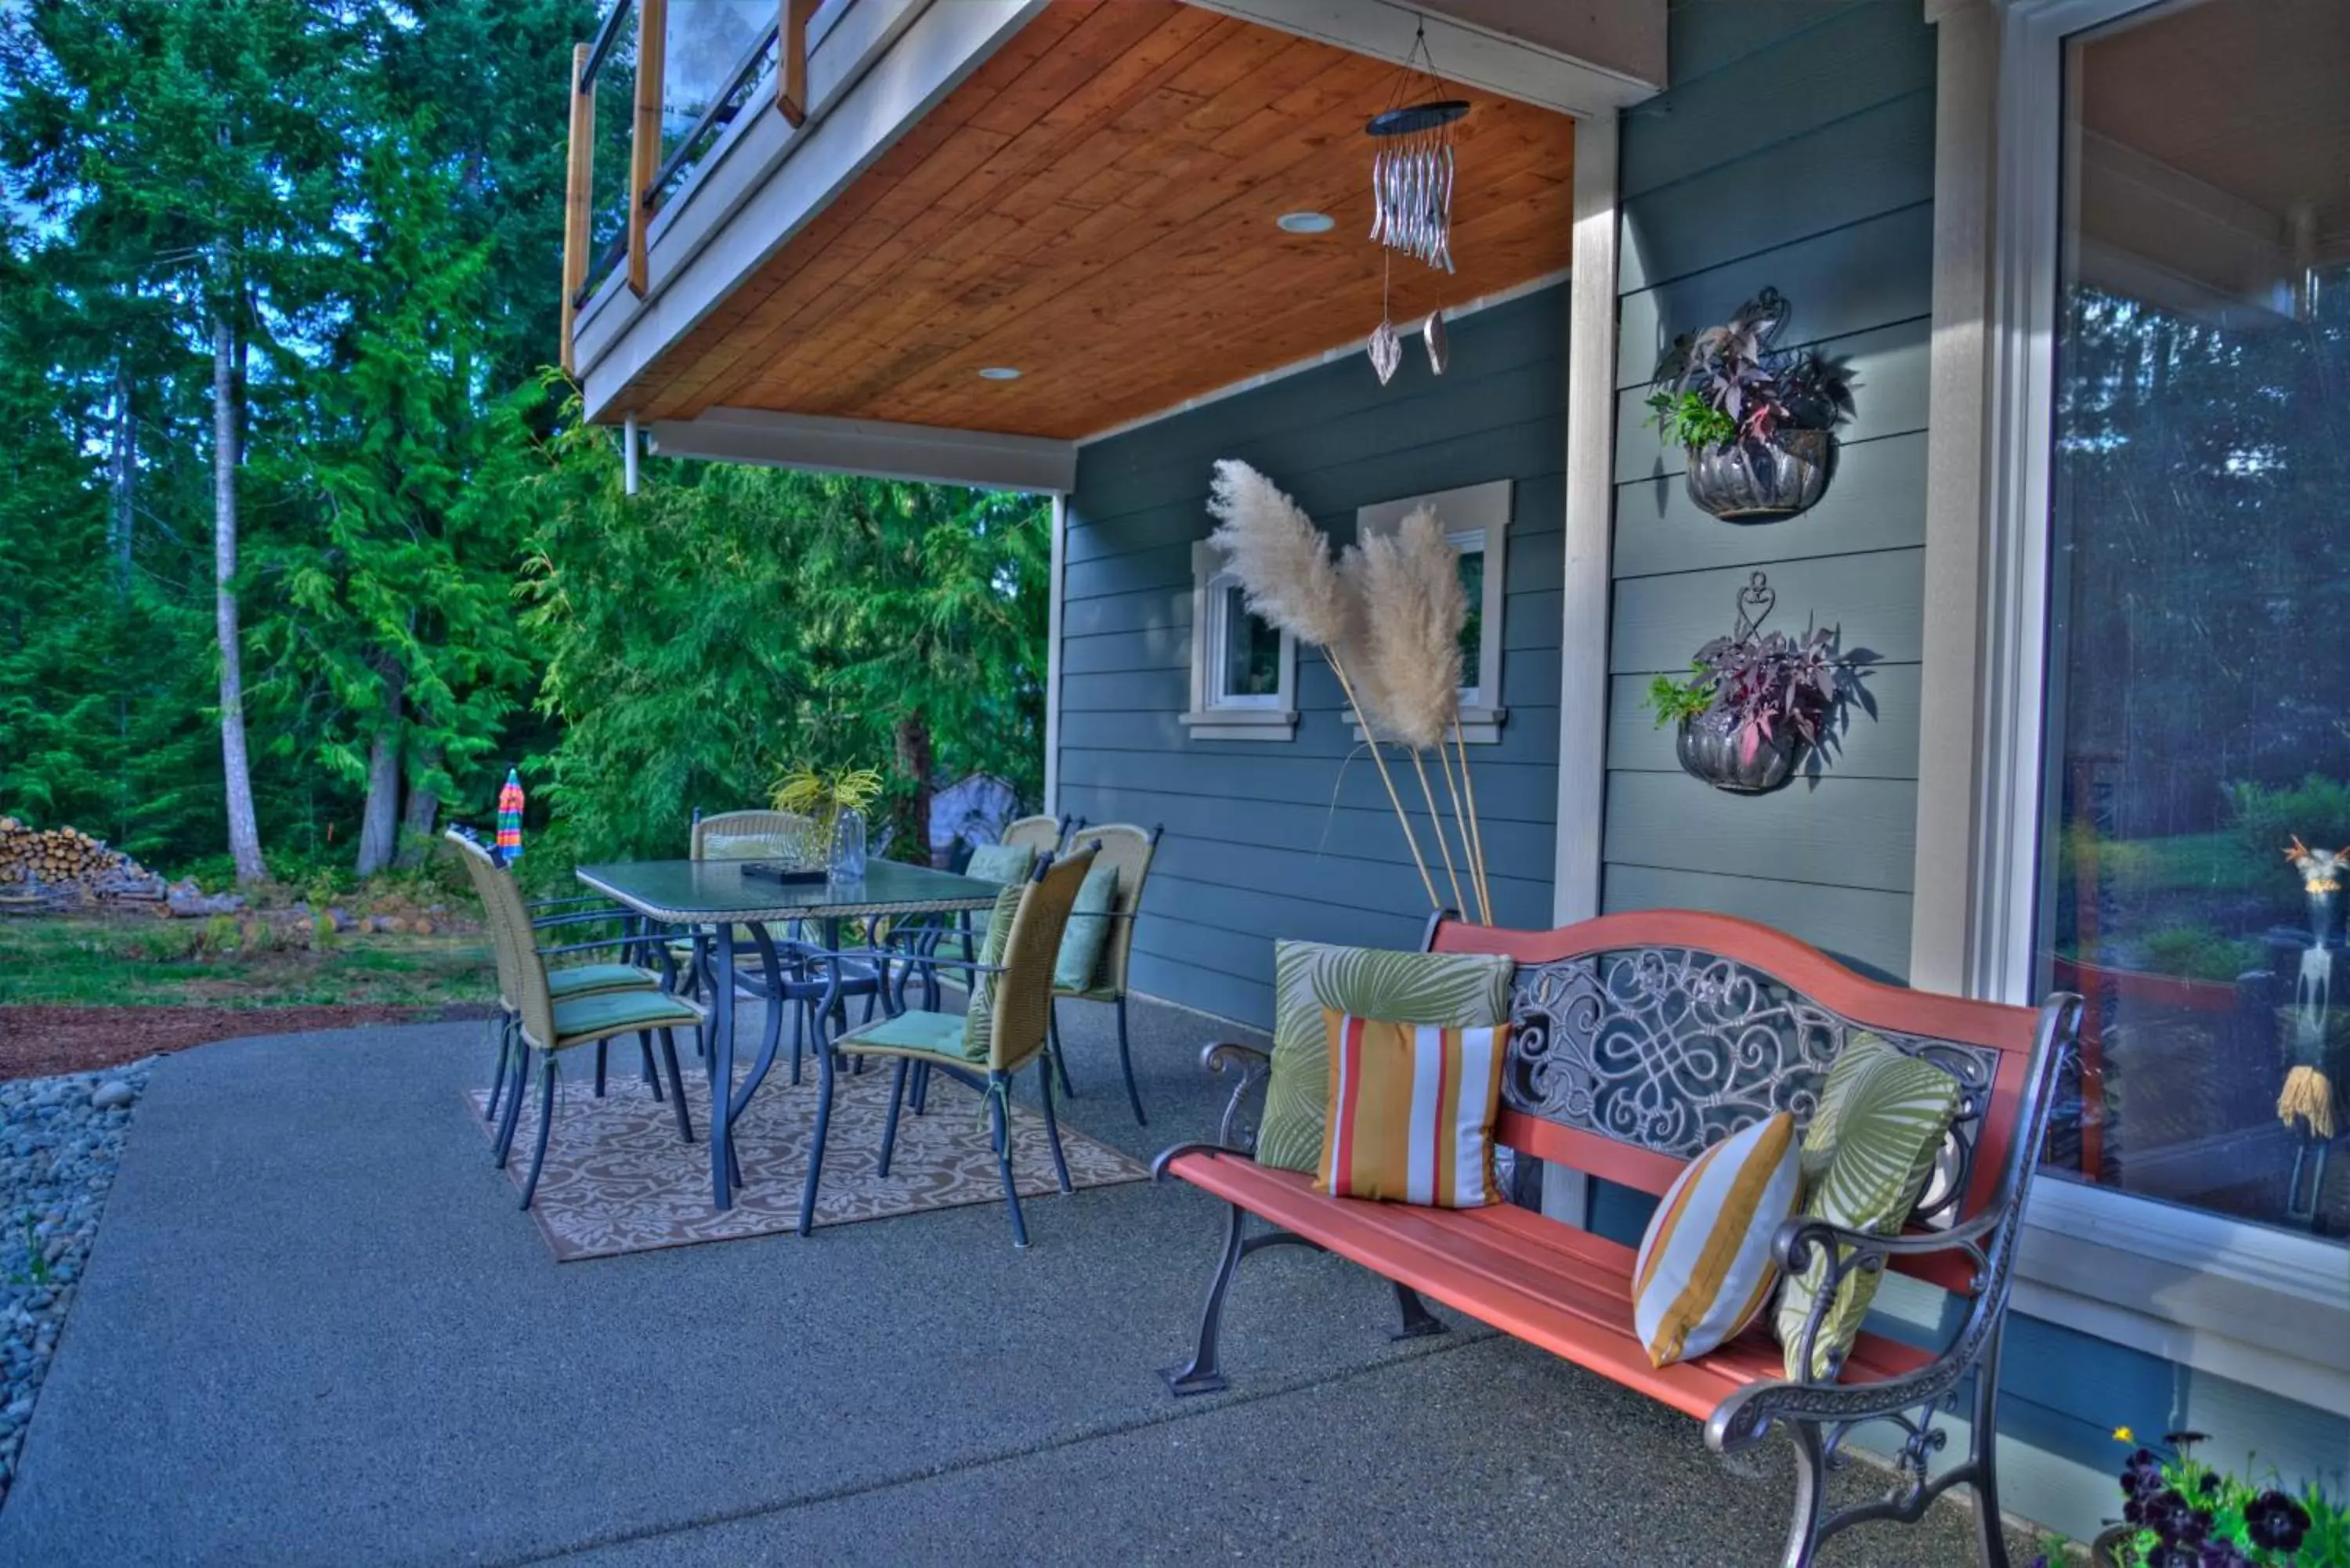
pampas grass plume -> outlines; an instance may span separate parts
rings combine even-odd
[[[1323,648],[1344,648],[1350,629],[1349,606],[1326,538],[1288,495],[1247,462],[1223,459],[1215,464],[1208,511],[1220,522],[1208,542],[1222,555],[1241,584],[1249,610],[1301,641]]]
[[[1395,534],[1367,538],[1359,546],[1360,567],[1352,574],[1360,592],[1355,613],[1359,622],[1367,686],[1380,692],[1381,717],[1396,737],[1418,750],[1440,747],[1456,718],[1462,666],[1460,639],[1467,611],[1454,549],[1432,510],[1421,506],[1408,515]]]

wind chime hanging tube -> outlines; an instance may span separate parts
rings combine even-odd
[[[1470,109],[1466,100],[1446,99],[1392,109],[1370,119],[1366,133],[1382,143],[1373,164],[1375,214],[1370,238],[1450,274],[1454,268],[1451,250],[1451,212],[1455,164],[1451,127]]]

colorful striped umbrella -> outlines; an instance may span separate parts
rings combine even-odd
[[[521,838],[522,820],[525,799],[525,793],[516,770],[510,767],[508,775],[498,794],[496,815],[496,846],[503,860],[509,862],[517,859],[522,852]]]

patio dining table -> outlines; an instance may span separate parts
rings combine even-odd
[[[709,1136],[714,1207],[723,1211],[732,1205],[731,1129],[772,1065],[782,1026],[783,961],[769,925],[805,921],[820,925],[826,952],[839,953],[844,923],[877,919],[990,909],[1002,889],[996,883],[895,862],[871,860],[860,879],[788,884],[744,872],[745,861],[667,860],[578,867],[574,873],[581,883],[652,921],[691,928],[711,954],[712,977],[709,1074],[712,1092]],[[746,929],[764,968],[770,999],[758,1070],[738,1091],[734,1084],[736,927]],[[824,1135],[820,1123],[814,1137],[803,1202],[803,1230],[816,1195]],[[819,1040],[815,1053],[821,1087],[820,1119],[831,1104],[832,1051]]]

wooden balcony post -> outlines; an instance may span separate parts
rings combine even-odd
[[[646,293],[649,280],[648,232],[650,212],[646,199],[660,163],[660,127],[662,108],[667,0],[638,0],[638,60],[629,196],[627,265],[629,289],[640,297]]]
[[[591,242],[592,165],[595,114],[593,83],[583,79],[592,47],[584,43],[575,46],[572,57],[568,154],[562,269],[560,362],[567,375],[577,376],[575,344],[577,297],[585,284]]]
[[[808,104],[806,27],[819,0],[780,0],[776,108],[795,130],[806,122]]]

